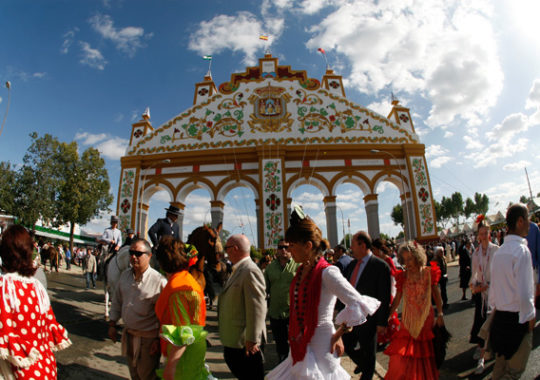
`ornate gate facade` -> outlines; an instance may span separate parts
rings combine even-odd
[[[248,67],[245,72],[232,74],[231,80],[216,87],[210,75],[196,85],[193,106],[157,128],[152,127],[149,111],[145,112],[139,122],[133,124],[129,147],[121,160],[122,170],[118,195],[117,211],[122,229],[131,227],[142,233],[146,232],[149,199],[156,191],[167,190],[174,205],[183,210],[188,193],[198,188],[206,188],[211,196],[211,213],[213,226],[222,221],[225,195],[233,188],[243,186],[252,190],[255,198],[259,246],[263,248],[274,247],[287,228],[293,190],[300,185],[308,183],[317,187],[323,194],[327,225],[327,237],[332,245],[337,244],[336,191],[339,185],[346,182],[356,184],[363,193],[367,217],[368,231],[374,238],[379,235],[378,203],[376,189],[381,181],[390,181],[399,189],[404,213],[406,237],[421,240],[437,239],[435,211],[424,146],[416,135],[409,111],[395,100],[387,118],[346,99],[341,76],[328,69],[321,81],[308,77],[305,71],[295,71],[278,64],[278,59],[268,54],[254,67]],[[177,220],[182,228],[183,215]]]

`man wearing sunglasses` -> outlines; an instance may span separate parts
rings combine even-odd
[[[163,276],[149,265],[152,254],[150,245],[145,239],[137,239],[131,245],[129,250],[131,267],[122,272],[112,301],[108,335],[115,343],[117,339],[117,322],[121,317],[124,323],[124,327],[121,340],[122,344],[122,353],[126,356],[130,373],[132,379],[157,379],[155,371],[158,367],[160,358],[159,335],[159,321],[155,313],[155,304],[167,282]]]
[[[267,294],[269,295],[269,300],[268,315],[273,336],[276,343],[276,347],[279,363],[287,358],[289,350],[288,338],[289,320],[289,288],[296,271],[300,264],[296,263],[291,257],[289,249],[289,245],[285,240],[280,240],[278,244],[276,255],[276,259],[269,264],[264,273]]]

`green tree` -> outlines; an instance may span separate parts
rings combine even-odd
[[[474,213],[476,212],[476,205],[472,200],[471,198],[467,198],[465,202],[464,213],[465,217],[468,218]]]
[[[98,150],[94,148],[87,148],[79,158],[77,142],[61,143],[58,148],[57,156],[58,168],[58,182],[55,190],[57,195],[55,202],[56,224],[70,224],[70,250],[73,250],[73,237],[75,224],[83,225],[87,223],[102,211],[109,211],[109,207],[114,197],[109,193],[110,187],[107,171],[105,167],[105,161],[101,158]]]
[[[45,223],[49,223],[53,221],[55,216],[55,199],[56,195],[55,190],[58,178],[58,167],[56,161],[59,143],[56,138],[48,134],[40,138],[35,132],[29,135],[32,139],[32,143],[23,158],[23,165],[16,175],[15,192],[15,197],[13,210],[13,214],[19,217],[23,224],[29,226],[33,229],[38,219],[41,218]]]
[[[455,219],[456,225],[456,226],[459,225],[459,217],[464,214],[464,211],[463,198],[460,192],[454,192],[451,196],[451,216]]]
[[[393,208],[390,216],[395,225],[399,225],[403,228],[404,225],[403,208],[401,204],[396,204]]]
[[[489,199],[487,195],[485,194],[476,193],[474,194],[474,198],[475,206],[476,206],[475,210],[477,214],[482,214],[486,215],[487,212],[489,208]]]
[[[346,247],[346,248],[350,248],[351,246],[352,235],[350,233],[346,233],[344,238],[342,238],[339,244],[340,244]]]
[[[522,195],[519,200],[520,203],[527,204],[529,200],[529,197],[528,197],[524,195]]]
[[[0,209],[8,213],[13,214],[13,212],[15,197],[14,188],[16,180],[16,172],[12,168],[10,162],[0,162]]]

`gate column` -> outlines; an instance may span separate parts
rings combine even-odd
[[[211,207],[211,212],[212,228],[216,229],[218,225],[223,222],[224,210],[223,212],[224,206],[224,202],[223,202],[219,200],[212,200],[214,201],[210,201]]]
[[[336,196],[326,196],[323,200],[325,207],[326,220],[327,228],[327,236],[330,243],[331,247],[335,247],[338,243],[337,224],[337,215]]]
[[[374,239],[378,238],[380,235],[379,219],[378,210],[378,199],[377,201],[378,195],[376,194],[367,194],[364,198],[366,214],[367,218],[368,232],[371,238]]]

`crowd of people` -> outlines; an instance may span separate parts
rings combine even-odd
[[[367,380],[374,377],[377,349],[383,349],[389,360],[385,379],[438,379],[445,352],[439,349],[441,336],[446,334],[444,314],[449,305],[446,289],[448,263],[459,257],[460,286],[466,301],[469,288],[474,304],[474,319],[469,342],[476,345],[477,373],[482,373],[490,357],[496,358],[492,379],[519,378],[525,369],[532,346],[532,333],[535,323],[534,297],[538,294],[538,264],[540,252],[540,228],[530,221],[526,207],[518,203],[507,210],[507,233],[493,236],[488,225],[479,217],[474,238],[425,245],[410,240],[399,245],[379,239],[372,240],[367,232],[359,231],[352,236],[350,249],[340,245],[332,248],[314,221],[296,206],[284,237],[279,241],[275,257],[255,262],[250,255],[251,242],[243,234],[229,236],[223,248],[231,270],[218,296],[218,327],[225,363],[237,379],[347,379],[351,377],[339,362],[345,352],[355,365],[354,373]],[[129,244],[130,267],[122,273],[112,298],[108,335],[114,341],[120,340],[132,379],[214,379],[206,362],[206,314],[209,303],[205,288],[192,274],[198,259],[197,248],[182,241],[175,232],[174,209],[170,206],[165,218],[152,227],[154,248],[146,240],[130,237]],[[25,228],[12,225],[4,234],[0,247],[2,261],[0,319],[3,327],[0,345],[0,374],[6,378],[27,378],[28,372],[44,374],[43,378],[56,378],[56,367],[51,349],[66,348],[70,343],[66,331],[56,322],[45,288],[34,278],[36,253],[52,247],[36,246]],[[264,368],[264,346],[268,339],[266,319],[268,319],[279,363],[267,374]],[[121,237],[117,238],[117,220],[114,216],[100,240],[114,254],[121,247]],[[88,286],[95,286],[95,255],[89,248],[81,257]],[[41,318],[39,339],[35,339],[34,314]],[[68,256],[64,248],[57,249],[59,258]],[[74,263],[79,257],[79,250],[70,255]],[[159,271],[151,266],[153,258],[159,264]],[[123,324],[121,336],[117,333],[121,320]],[[50,269],[58,269],[59,259]]]

